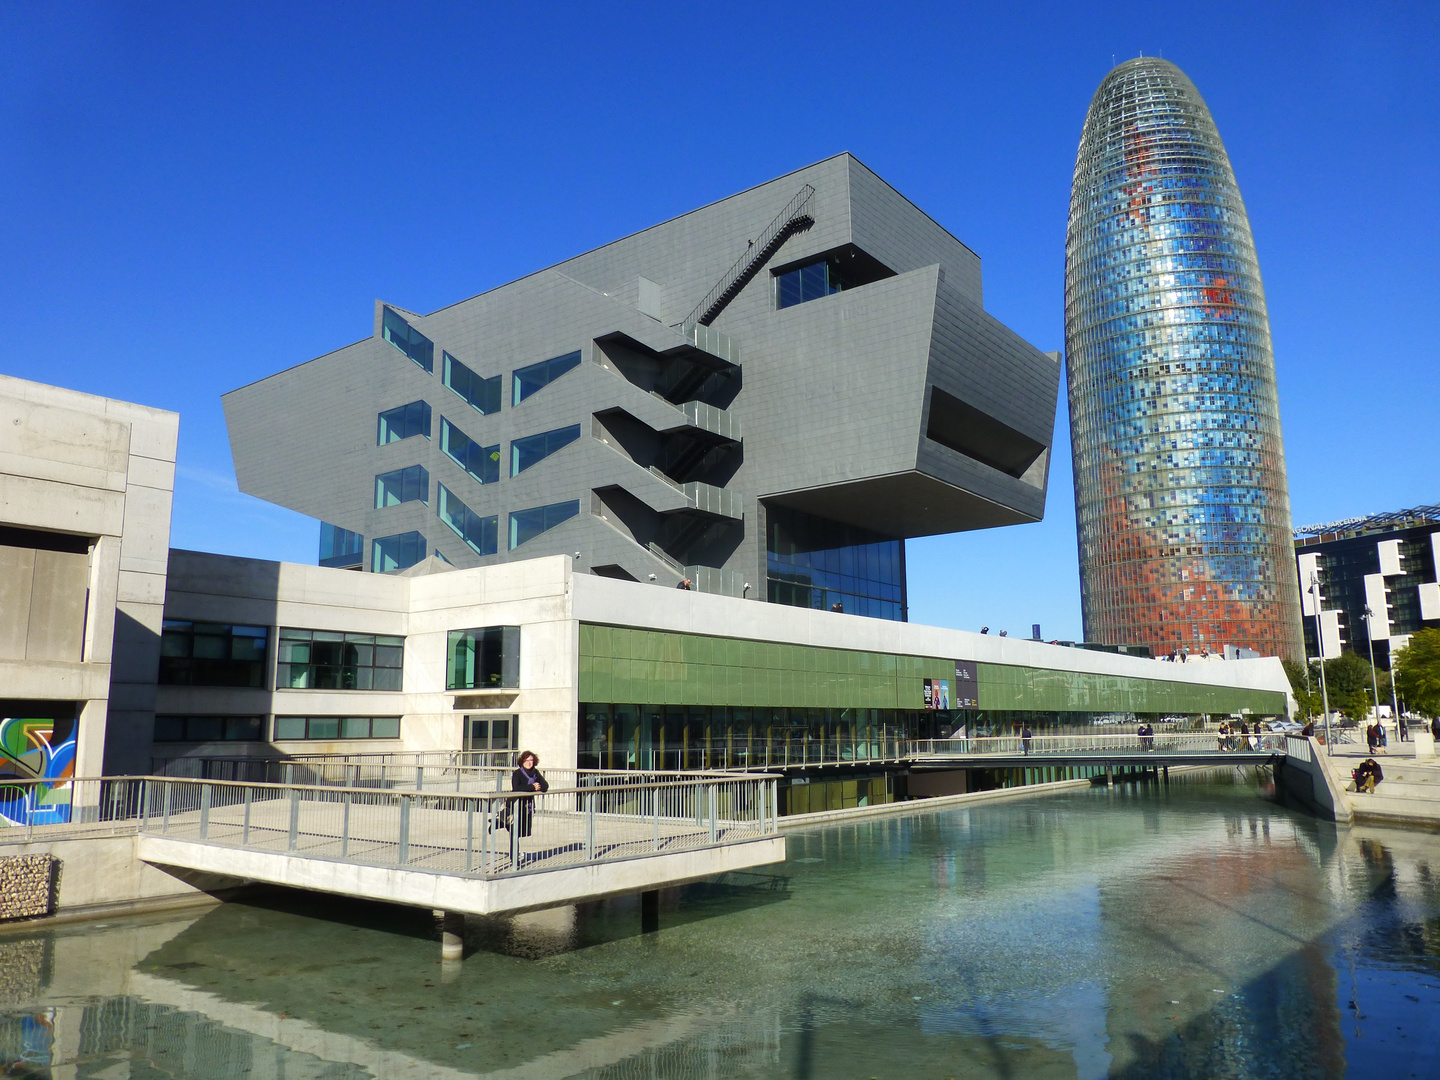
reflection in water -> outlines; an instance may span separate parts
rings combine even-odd
[[[0,936],[0,1059],[8,1075],[41,1077],[370,1078],[735,1077],[1247,1077],[1434,1076],[1440,1069],[1431,1022],[1440,1001],[1440,843],[1433,834],[1361,827],[1341,831],[1263,802],[1252,787],[1231,783],[1090,792],[812,829],[792,835],[786,867],[666,892],[659,933],[642,936],[636,898],[470,923],[464,964],[441,965],[430,913],[280,891],[178,917],[159,916]]]

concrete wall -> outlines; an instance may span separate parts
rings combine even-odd
[[[154,687],[164,595],[178,422],[176,414],[0,375],[0,525],[83,538],[84,573],[75,558],[58,567],[50,556],[34,558],[29,607],[7,602],[0,609],[0,655],[0,694],[11,699],[78,702],[80,717],[76,771],[85,776],[143,768],[152,738]],[[9,600],[24,576],[23,543],[5,558]],[[82,634],[76,649],[73,610],[83,577]],[[34,588],[52,596],[53,604],[36,606]],[[24,656],[15,656],[14,641],[26,640]]]
[[[30,842],[0,838],[0,856],[46,854],[60,862],[55,894],[54,915],[102,914],[107,910],[125,910],[204,901],[210,892],[235,887],[241,882],[224,874],[210,874],[180,870],[168,871],[142,861],[138,852],[139,836],[126,835],[52,840],[37,839]]]
[[[269,724],[275,715],[402,716],[399,740],[286,741],[274,744],[283,754],[364,753],[460,749],[464,716],[520,717],[520,740],[548,765],[574,767],[578,629],[569,612],[570,559],[560,557],[507,564],[473,572],[449,571],[435,563],[436,574],[379,575],[174,550],[171,554],[167,618],[266,626],[273,628],[264,689],[164,686],[158,689],[158,712],[179,715],[263,715]],[[282,627],[392,634],[406,637],[402,692],[275,689],[275,629]],[[519,690],[446,691],[447,634],[452,630],[517,624],[522,628]],[[156,756],[177,753],[224,755],[251,752],[254,746],[159,744]]]

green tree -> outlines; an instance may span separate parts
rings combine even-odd
[[[1412,635],[1407,646],[1395,654],[1392,665],[1397,691],[1407,708],[1431,717],[1440,716],[1440,629],[1422,629]]]
[[[1337,657],[1326,660],[1324,666],[1327,687],[1331,708],[1339,711],[1352,720],[1359,721],[1365,718],[1373,706],[1371,683],[1371,668],[1368,661],[1347,650]]]
[[[1297,718],[1303,720],[1322,714],[1321,696],[1319,691],[1318,672],[1312,664],[1303,666],[1294,660],[1282,659],[1282,664],[1290,683],[1293,696],[1297,704]]]

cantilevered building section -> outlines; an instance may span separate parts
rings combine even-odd
[[[391,301],[376,302],[372,337],[226,395],[225,407],[240,489],[322,520],[320,562],[375,571],[402,570],[434,556],[461,567],[566,553],[580,571],[672,587],[688,577],[696,590],[891,619],[905,618],[904,538],[1040,520],[1043,512],[1059,365],[983,312],[979,257],[852,157],[840,155],[428,315]]]
[[[1303,653],[1289,504],[1268,317],[1248,218],[1224,147],[1204,101],[1184,73],[1163,59],[1143,58],[1122,63],[1101,82],[1086,117],[1075,168],[1067,238],[1066,340],[1085,637],[1099,642],[1149,644],[1158,654],[1234,645],[1298,659]]]

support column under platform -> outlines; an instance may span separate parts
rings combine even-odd
[[[641,913],[642,933],[651,933],[657,931],[659,927],[659,890],[648,890],[641,893]]]
[[[463,913],[447,911],[441,913],[441,924],[442,960],[459,960],[463,958],[464,944],[465,917]]]

